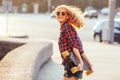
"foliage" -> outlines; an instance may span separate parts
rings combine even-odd
[[[81,8],[82,12],[86,7],[91,6],[92,6],[97,9],[102,9],[103,7],[107,7],[109,4],[109,0],[51,0],[51,8],[50,6],[51,10],[51,11],[57,6],[63,4],[69,5],[73,5]],[[29,10],[29,12],[32,12],[33,7],[33,3],[35,2],[39,4],[39,11],[42,12],[47,12],[48,8],[48,0],[11,0],[13,1],[13,5],[18,6],[19,11],[21,8],[22,3],[27,3]],[[120,0],[116,0],[116,7],[118,7],[119,6],[120,8]],[[2,2],[2,1],[3,0],[0,0],[0,6]]]
[[[117,0],[116,3],[117,3],[117,7],[120,7],[120,0]]]

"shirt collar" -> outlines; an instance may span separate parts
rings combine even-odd
[[[64,30],[66,28],[64,27],[67,23],[68,25],[68,22],[64,22],[61,26],[60,30]]]

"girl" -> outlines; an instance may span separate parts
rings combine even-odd
[[[58,43],[59,45],[59,49],[63,60],[62,64],[64,65],[64,80],[75,80],[82,79],[83,71],[83,62],[82,58],[86,61],[89,66],[90,71],[91,73],[93,72],[93,68],[91,63],[85,54],[83,50],[81,41],[76,31],[76,29],[81,29],[79,28],[83,27],[84,23],[84,19],[81,12],[79,8],[71,6],[63,5],[58,6],[55,10],[56,18],[59,21],[60,25],[60,35]],[[78,59],[79,63],[80,64],[75,65],[73,61],[71,59],[69,55],[69,50],[73,52],[76,58]],[[78,71],[76,72],[75,73],[75,69],[73,73],[72,68],[73,67],[76,66]],[[62,55],[64,54],[62,53],[67,53],[67,54]],[[68,53],[67,52],[68,50]],[[69,56],[66,56],[67,55]]]

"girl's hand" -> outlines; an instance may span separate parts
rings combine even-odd
[[[90,66],[89,64],[90,72],[93,73],[94,72],[92,64]]]
[[[77,67],[79,71],[82,71],[83,69],[83,63],[79,63]]]

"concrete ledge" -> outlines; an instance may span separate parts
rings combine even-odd
[[[24,44],[24,43],[13,42],[11,41],[0,41],[0,59],[1,61],[4,57],[4,56],[8,54],[8,52],[9,52],[14,49]]]
[[[48,59],[50,59],[51,56],[53,52],[52,49],[53,51],[53,47],[52,43],[40,42],[34,42],[32,43],[26,43],[26,44],[19,47],[15,49],[10,52],[1,60],[0,65],[0,80],[37,80],[38,74],[41,67]]]

